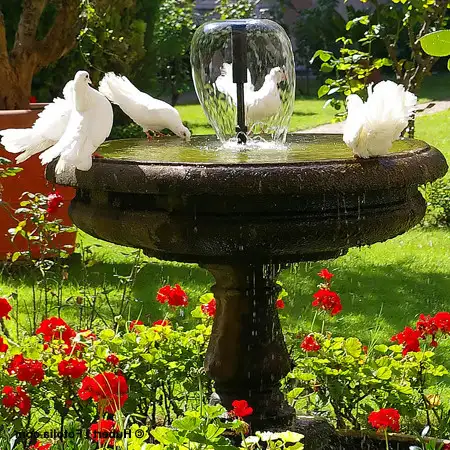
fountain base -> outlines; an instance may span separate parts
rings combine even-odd
[[[247,400],[254,413],[244,419],[252,425],[253,430],[269,430],[289,428],[295,417],[295,410],[288,405],[279,388],[279,382],[291,369],[291,363],[282,332],[275,304],[278,291],[275,278],[282,266],[269,264],[237,264],[235,265],[205,265],[204,267],[214,276],[216,283],[212,290],[216,298],[217,306],[212,333],[205,360],[205,370],[214,379],[216,390],[223,405],[230,411],[233,400]]]

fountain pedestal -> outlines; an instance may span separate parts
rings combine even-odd
[[[275,305],[278,291],[275,281],[280,266],[259,264],[251,265],[237,264],[235,265],[209,265],[203,266],[214,276],[216,283],[212,289],[217,303],[216,313],[210,341],[205,360],[205,370],[215,381],[215,388],[224,406],[231,411],[233,400],[246,399],[255,412],[248,419],[255,430],[263,429],[268,426],[272,429],[288,428],[295,416],[295,410],[288,405],[279,388],[279,382],[292,369]]]
[[[100,148],[104,158],[94,160],[91,171],[83,172],[70,169],[59,175],[54,174],[55,163],[48,166],[46,176],[52,182],[77,188],[77,195],[71,202],[70,215],[76,225],[92,236],[121,245],[143,249],[147,255],[166,260],[200,263],[214,275],[216,282],[213,291],[217,301],[217,312],[205,363],[225,406],[229,409],[233,400],[247,400],[255,412],[247,418],[255,429],[289,428],[295,413],[286,403],[279,392],[279,381],[291,367],[275,307],[276,293],[274,278],[281,264],[337,257],[351,247],[379,242],[401,234],[420,222],[427,206],[417,187],[443,176],[448,166],[441,153],[421,141],[409,140],[396,142],[389,156],[364,160],[356,160],[338,135],[289,135],[286,149],[245,150],[238,152],[216,149],[220,145],[214,137],[195,137],[188,144],[176,139],[166,139],[151,144],[134,140],[110,141]]]

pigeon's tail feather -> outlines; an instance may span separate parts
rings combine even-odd
[[[62,149],[59,145],[55,145],[44,152],[39,156],[43,165],[49,163],[61,154]]]
[[[22,153],[16,159],[17,164],[26,160],[31,156],[47,149],[52,146],[55,142],[44,138],[38,134],[31,128],[27,129],[10,129],[1,131],[0,134],[2,138],[0,142],[8,152],[15,153]]]
[[[119,76],[111,72],[108,72],[99,83],[99,91],[105,96],[113,103],[120,104],[122,97],[138,96],[142,93],[124,76]]]

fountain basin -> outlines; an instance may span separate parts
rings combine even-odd
[[[196,137],[189,143],[183,143],[177,138],[168,138],[152,144],[137,140],[112,141],[101,146],[102,159],[95,159],[91,170],[87,172],[71,170],[55,176],[53,164],[47,168],[47,178],[52,182],[77,188],[77,194],[71,205],[70,213],[74,223],[89,234],[104,240],[127,246],[141,248],[149,255],[162,259],[209,264],[241,262],[280,263],[333,258],[343,253],[350,247],[383,241],[400,234],[420,222],[427,206],[417,187],[445,175],[447,165],[442,154],[422,141],[414,140],[397,141],[388,156],[364,160],[354,158],[339,135],[289,135],[286,149],[253,149],[246,151],[218,150],[216,137]]]

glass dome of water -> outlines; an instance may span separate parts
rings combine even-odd
[[[295,72],[293,52],[290,40],[282,27],[273,21],[262,19],[244,19],[206,23],[197,29],[192,42],[191,51],[191,61],[193,77],[196,92],[205,113],[217,136],[226,147],[241,144],[261,146],[285,143],[289,124],[293,111],[295,96]]]

